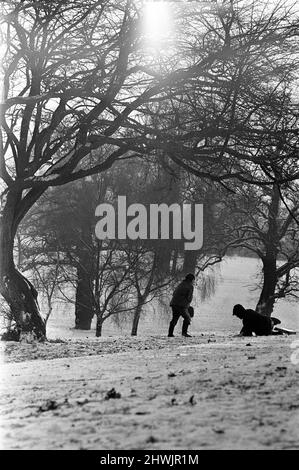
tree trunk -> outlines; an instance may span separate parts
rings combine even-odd
[[[265,239],[265,256],[262,257],[263,267],[263,288],[256,308],[257,312],[261,313],[267,316],[271,316],[274,307],[275,299],[275,291],[278,277],[277,276],[277,262],[279,239],[278,219],[279,215],[280,198],[279,187],[275,182],[272,187],[271,200],[269,205],[268,218],[268,228]]]
[[[37,299],[37,292],[29,281],[16,269],[13,256],[14,240],[16,230],[14,217],[17,204],[20,198],[19,194],[9,192],[7,195],[7,201],[1,217],[0,226],[0,292],[10,307],[12,319],[16,325],[16,340],[35,340],[44,341],[46,338],[46,328],[45,323],[40,314]]]
[[[173,277],[176,273],[178,268],[178,257],[179,253],[178,249],[176,249],[173,251],[172,262],[171,270],[171,274]]]
[[[277,280],[277,275],[276,268],[277,270],[276,262],[276,258],[274,255],[270,256],[269,255],[262,258],[263,264],[263,286],[261,294],[258,302],[256,307],[256,311],[267,316],[271,316],[274,307],[275,299],[275,291]]]
[[[183,274],[187,274],[190,273],[194,274],[196,269],[197,257],[197,252],[195,251],[190,251],[192,250],[188,251],[184,251],[184,257],[183,270]]]
[[[143,304],[143,300],[139,300],[138,304],[135,310],[134,315],[132,327],[131,334],[132,336],[136,336],[137,334],[138,326],[142,309]]]
[[[103,319],[101,315],[99,315],[97,316],[96,331],[96,337],[101,337],[102,333],[102,331]]]
[[[75,329],[90,330],[91,326],[92,319],[94,314],[93,309],[93,304],[92,281],[90,278],[90,273],[85,266],[79,265],[77,268],[77,283],[76,294],[75,317]]]
[[[170,247],[163,244],[162,246],[155,251],[156,256],[155,259],[155,264],[159,270],[159,271],[164,273],[167,274],[170,272],[170,268],[171,262],[172,251]]]

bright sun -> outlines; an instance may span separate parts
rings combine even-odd
[[[169,35],[171,28],[171,3],[167,1],[161,1],[149,0],[144,3],[144,30],[145,36],[147,41],[153,44],[158,45],[164,39]]]

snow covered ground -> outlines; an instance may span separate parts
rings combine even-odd
[[[228,336],[206,334],[187,339],[158,337],[102,339],[41,345],[18,345],[11,342],[5,356],[6,363],[2,365],[0,441],[2,449],[109,449],[190,449],[299,449],[299,366],[291,361],[291,337],[236,338]]]

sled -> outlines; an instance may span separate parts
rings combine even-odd
[[[288,335],[292,334],[296,334],[297,332],[294,330],[289,329],[276,326],[272,329],[273,333],[277,332],[281,334],[288,334]]]

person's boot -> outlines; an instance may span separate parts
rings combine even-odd
[[[184,324],[184,323],[183,321],[182,336],[187,337],[193,337],[189,334],[188,333],[188,328],[189,324]]]
[[[173,331],[174,333],[174,328],[172,324],[170,323],[168,334],[168,337],[174,337]]]

